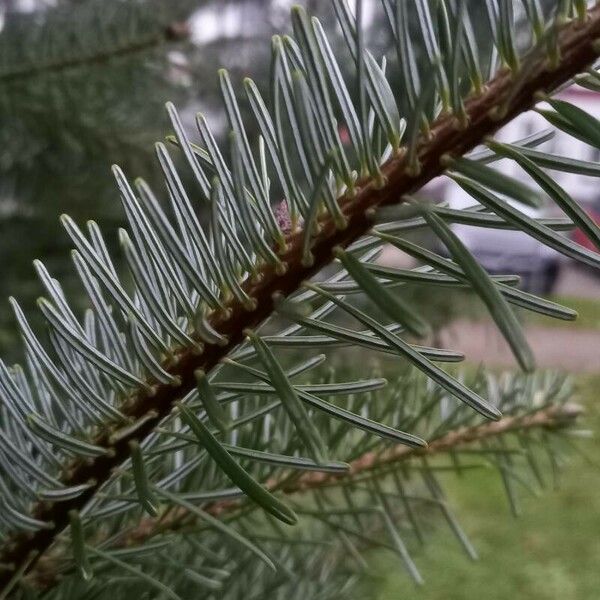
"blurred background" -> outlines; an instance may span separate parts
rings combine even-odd
[[[262,91],[268,90],[271,35],[288,30],[289,0],[0,0],[0,353],[11,360],[19,360],[19,346],[6,296],[15,295],[29,309],[41,291],[30,263],[39,256],[75,300],[80,293],[69,257],[70,244],[57,219],[65,211],[81,222],[89,218],[99,221],[116,251],[116,231],[124,219],[109,165],[117,162],[131,178],[141,175],[159,190],[162,184],[154,159],[153,144],[169,133],[164,102],[174,101],[192,135],[195,112],[203,111],[216,132],[226,135],[216,73],[218,67],[228,68],[236,85],[250,75]],[[598,596],[600,549],[600,478],[593,457],[600,449],[597,442],[588,443],[588,458],[576,457],[561,482],[558,475],[546,487],[563,487],[523,505],[520,522],[511,522],[501,486],[495,478],[469,476],[469,485],[449,482],[458,510],[481,553],[481,562],[473,566],[446,533],[429,532],[434,543],[419,553],[428,584],[416,592],[400,566],[384,555],[373,556],[372,580],[364,597],[397,598],[406,593],[418,598],[505,598],[511,597],[592,599]],[[578,310],[581,316],[575,326],[527,316],[526,329],[541,368],[572,372],[588,408],[590,428],[600,424],[593,400],[600,381],[600,275],[545,249],[523,234],[461,227],[455,229],[490,272],[520,274],[525,289],[551,297]],[[476,300],[465,292],[427,299],[427,306],[435,317],[437,342],[464,351],[473,369],[481,362],[499,370],[515,366],[510,352]],[[593,178],[555,173],[558,180],[600,223],[600,188]],[[380,54],[391,44],[375,0],[365,2],[368,44]],[[564,156],[599,161],[588,146],[558,133],[542,146]],[[515,141],[547,127],[540,116],[533,112],[522,116],[499,134],[503,139]],[[459,208],[468,200],[442,179],[434,182],[423,192],[426,198]],[[600,118],[600,96],[575,86],[562,92],[568,99]],[[328,30],[337,28],[329,1],[303,0],[302,4],[321,18]],[[386,251],[381,259],[391,264],[411,264],[406,256]],[[470,0],[471,20],[485,19],[481,0]],[[585,246],[588,242],[578,230],[566,233]],[[498,164],[510,174],[523,177],[514,166]],[[557,216],[544,207],[531,216]],[[422,291],[415,287],[407,292],[418,298]],[[490,507],[502,517],[490,520]],[[554,0],[541,1],[546,11]]]

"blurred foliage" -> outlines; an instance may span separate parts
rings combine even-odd
[[[549,299],[560,304],[567,305],[577,311],[578,317],[575,322],[556,321],[552,323],[552,327],[568,327],[587,330],[596,330],[600,329],[600,300],[595,298],[582,298],[570,296],[561,296],[555,295]],[[543,325],[548,325],[548,321],[540,316],[527,315],[526,324]]]
[[[50,10],[8,14],[0,40],[0,70],[1,94],[0,161],[2,209],[4,215],[56,215],[57,208],[79,215],[88,214],[91,203],[98,217],[114,217],[119,213],[111,189],[110,162],[118,162],[134,172],[150,172],[147,166],[153,141],[164,131],[163,105],[166,100],[182,101],[189,97],[189,91],[177,72],[169,53],[176,47],[189,45],[189,36],[184,21],[186,0],[167,3],[148,0],[133,2],[91,0],[80,3],[65,2]]]

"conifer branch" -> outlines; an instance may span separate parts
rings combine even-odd
[[[173,22],[168,25],[158,32],[146,38],[133,40],[128,44],[86,55],[79,55],[47,62],[42,61],[28,66],[0,72],[0,82],[4,84],[11,84],[43,75],[50,75],[73,69],[103,65],[113,60],[121,59],[151,50],[167,43],[181,42],[189,38],[189,25],[185,22]]]
[[[58,503],[40,502],[31,513],[32,518],[49,525],[33,532],[17,534],[6,543],[0,561],[9,567],[0,573],[0,587],[4,588],[16,573],[29,572],[68,525],[71,513],[82,509],[111,477],[115,469],[130,456],[130,442],[144,440],[173,409],[176,402],[196,387],[195,373],[199,368],[208,373],[242,341],[246,330],[256,328],[274,312],[276,295],[288,296],[333,260],[335,247],[346,248],[371,229],[370,214],[375,208],[400,202],[405,195],[412,193],[443,172],[449,159],[461,156],[482,142],[518,114],[533,106],[542,94],[551,92],[574,77],[595,61],[600,53],[597,40],[600,36],[600,5],[589,10],[586,20],[573,20],[559,27],[556,34],[557,59],[551,62],[543,44],[524,56],[520,72],[501,71],[481,93],[466,99],[463,120],[444,113],[431,126],[429,134],[420,140],[417,147],[417,164],[401,150],[381,167],[382,177],[359,180],[354,194],[339,198],[339,205],[347,225],[340,229],[340,218],[324,217],[319,222],[320,228],[314,239],[312,264],[308,267],[303,251],[303,231],[289,232],[278,256],[285,269],[270,264],[263,267],[259,274],[243,283],[243,291],[250,303],[236,297],[208,317],[209,324],[224,340],[222,344],[206,344],[203,350],[184,348],[161,367],[176,383],[148,385],[123,400],[118,409],[135,425],[128,432],[115,436],[115,427],[104,427],[92,444],[105,452],[98,457],[75,459],[60,480],[65,487],[90,485],[83,493],[73,499]]]
[[[370,451],[350,463],[350,467],[347,472],[338,474],[318,472],[308,472],[296,477],[291,481],[284,479],[274,479],[265,483],[265,487],[271,491],[279,491],[286,495],[299,494],[322,488],[340,486],[350,481],[356,482],[360,477],[408,460],[423,457],[430,457],[448,452],[461,450],[479,442],[518,431],[538,430],[553,430],[570,426],[583,412],[582,406],[572,403],[561,405],[550,405],[524,415],[507,416],[497,421],[468,426],[453,430],[432,441],[424,448],[413,448],[398,444],[384,450]],[[129,547],[142,544],[152,535],[176,530],[189,514],[186,510],[175,511],[167,520],[146,519],[123,539],[122,546]],[[215,516],[223,516],[236,510],[245,505],[243,501],[228,500],[210,503],[204,507],[205,511]]]
[[[347,472],[339,474],[309,472],[293,477],[274,478],[264,483],[266,489],[288,496],[342,486],[350,482],[357,484],[385,470],[397,467],[400,463],[424,457],[428,458],[450,452],[457,452],[469,448],[478,443],[516,432],[522,433],[533,430],[553,431],[568,427],[580,417],[583,411],[582,406],[572,403],[547,406],[522,415],[511,415],[494,422],[486,422],[453,430],[433,440],[424,448],[412,448],[400,444],[381,450],[367,452],[352,462]],[[120,539],[113,540],[113,549],[142,547],[156,536],[193,529],[198,519],[183,507],[169,512],[168,517],[145,518],[132,530],[126,531]],[[62,562],[60,554],[50,553],[28,574],[28,579],[39,592],[54,586],[59,570],[55,567]],[[243,500],[223,500],[206,504],[202,509],[208,514],[225,519],[241,510],[252,510],[254,506]]]
[[[478,442],[508,434],[515,431],[525,431],[533,429],[545,429],[550,430],[567,426],[583,413],[582,408],[575,404],[546,407],[526,415],[508,416],[494,422],[487,422],[470,427],[464,427],[451,431],[432,441],[424,448],[414,448],[398,445],[383,451],[368,452],[351,463],[348,473],[337,475],[318,473],[310,473],[298,478],[292,485],[280,488],[287,494],[304,492],[312,489],[339,485],[343,484],[344,480],[350,479],[354,481],[362,475],[367,475],[382,468],[415,458],[432,456],[452,451],[457,451]],[[272,489],[278,489],[275,484]]]

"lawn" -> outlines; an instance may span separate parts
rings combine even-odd
[[[440,521],[430,534],[425,549],[415,551],[414,558],[426,581],[423,587],[417,589],[404,571],[402,564],[394,554],[374,551],[370,556],[371,576],[363,597],[375,600],[409,599],[422,600],[504,600],[522,598],[537,600],[592,600],[600,597],[600,466],[591,464],[580,455],[574,454],[560,477],[560,488],[546,490],[539,498],[523,497],[522,515],[518,520],[512,517],[498,476],[491,471],[473,471],[461,481],[450,475],[446,487],[450,501],[480,555],[479,561],[473,562],[467,558],[448,529]],[[596,396],[600,385],[600,376],[581,379],[578,401],[586,406],[585,428],[600,430],[600,405]],[[600,465],[600,438],[578,442]]]
[[[476,321],[489,320],[489,313],[482,301],[472,292],[460,288],[452,289],[446,289],[444,293],[432,296],[429,291],[421,286],[407,286],[401,289],[403,298],[412,303],[434,327],[443,327],[454,320],[463,319]],[[600,330],[600,300],[596,298],[584,298],[565,295],[550,295],[548,300],[572,309],[579,313],[576,321],[564,321],[536,313],[529,310],[517,308],[516,313],[524,324],[532,326],[555,327],[565,327],[592,330]]]
[[[538,324],[552,327],[561,326],[574,327],[582,329],[600,329],[600,302],[594,298],[582,298],[566,296],[553,296],[548,299],[576,310],[578,314],[578,318],[573,322],[551,319],[529,312],[527,313],[526,322],[532,324]]]

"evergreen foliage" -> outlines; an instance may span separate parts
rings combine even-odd
[[[600,258],[557,232],[578,225],[599,241],[600,233],[577,204],[541,167],[592,172],[593,166],[530,150],[549,134],[541,132],[507,146],[490,139],[500,126],[537,104],[549,123],[596,147],[600,145],[599,121],[551,94],[575,80],[596,90],[600,81],[593,65],[600,52],[600,6],[588,7],[584,0],[562,0],[545,13],[537,1],[524,1],[530,35],[514,40],[515,2],[488,0],[484,5],[493,49],[480,49],[466,1],[384,0],[377,4],[395,48],[390,57],[374,55],[366,48],[361,1],[353,12],[346,0],[334,0],[333,6],[354,73],[347,78],[323,26],[298,6],[292,10],[292,35],[274,36],[268,90],[247,79],[237,92],[227,71],[219,71],[219,84],[230,133],[225,147],[219,146],[205,116],[197,115],[198,138],[191,141],[173,104],[166,105],[174,135],[155,149],[166,194],[138,178],[131,183],[119,166],[113,170],[129,226],[118,233],[127,271],[119,270],[95,221],[80,226],[65,214],[61,220],[73,244],[72,260],[90,304],[82,317],[41,261],[34,264],[46,295],[37,302],[47,326],[36,332],[16,299],[10,299],[25,346],[24,366],[0,364],[0,526],[0,597],[69,599],[80,598],[331,598],[350,597],[367,549],[376,545],[394,550],[417,584],[423,582],[404,537],[423,538],[419,512],[429,507],[440,512],[469,556],[477,554],[444,499],[436,473],[450,468],[462,473],[486,463],[498,468],[513,510],[517,511],[519,487],[528,488],[548,462],[553,468],[579,412],[568,383],[556,376],[533,374],[534,361],[513,307],[572,321],[576,312],[519,290],[514,275],[489,276],[451,230],[451,222],[522,230],[562,253],[597,268]],[[482,373],[471,379],[440,365],[462,361],[461,353],[421,345],[430,328],[426,318],[396,290],[416,281],[436,295],[449,286],[468,286],[482,299],[525,374],[501,379]],[[399,376],[388,382],[375,371],[322,368],[326,351],[348,346],[348,361],[364,361],[363,353],[384,353],[399,362]],[[459,212],[414,195],[439,174],[453,179],[473,197],[473,205]],[[386,242],[419,259],[423,265],[412,270],[379,266],[377,256]],[[565,213],[565,219],[534,220],[506,199],[533,206],[547,198]],[[526,187],[488,164],[499,157],[516,161],[534,180]],[[447,249],[449,258],[406,238],[406,232],[427,227]],[[406,29],[411,19],[418,24],[418,42]],[[173,153],[184,157],[184,169],[175,168]]]

